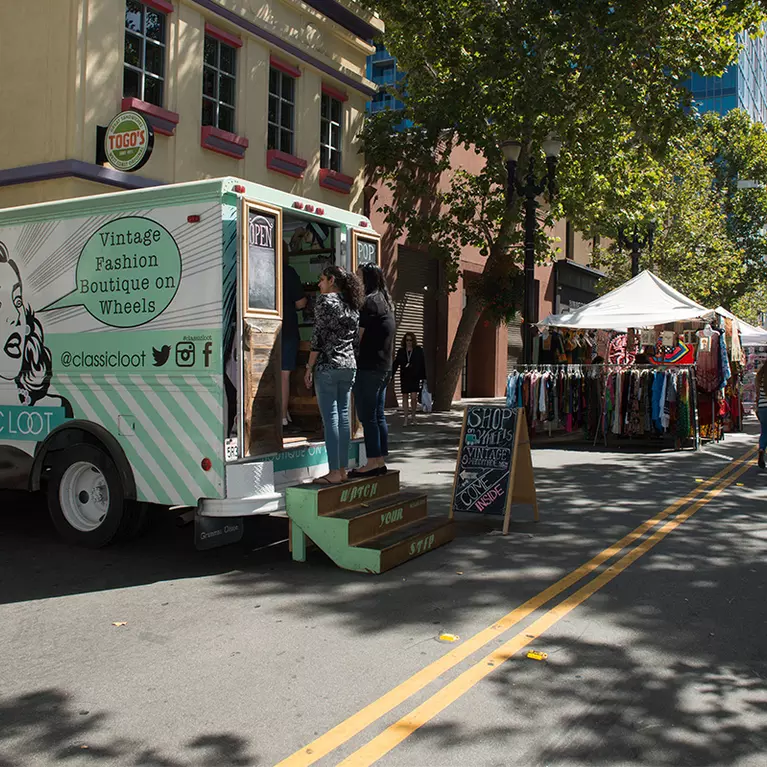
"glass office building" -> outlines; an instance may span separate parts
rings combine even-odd
[[[385,48],[381,43],[376,43],[376,52],[367,58],[367,78],[378,85],[378,91],[369,105],[369,109],[373,113],[390,109],[403,109],[405,104],[386,91],[387,86],[393,86],[400,82],[406,74],[398,69],[396,60]]]
[[[744,47],[739,55],[738,63],[730,66],[721,77],[708,77],[692,74],[686,85],[692,94],[699,112],[715,111],[722,115],[737,107],[746,111],[754,122],[760,122],[767,125],[767,37],[753,38],[744,35],[739,38]]]

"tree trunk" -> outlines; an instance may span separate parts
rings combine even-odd
[[[442,375],[438,381],[433,398],[433,411],[450,411],[455,392],[471,342],[475,328],[483,310],[481,299],[471,292],[467,292],[466,301],[452,346]],[[518,193],[507,200],[507,208],[496,238],[481,274],[497,274],[498,279],[508,279],[507,266],[509,237],[519,220],[521,201]],[[527,150],[523,148],[518,167],[527,167]]]
[[[472,339],[473,333],[482,311],[479,299],[467,293],[467,298],[444,371],[437,384],[433,402],[433,411],[449,411],[452,405],[453,397],[461,375],[465,359]]]

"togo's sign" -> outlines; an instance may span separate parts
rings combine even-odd
[[[149,159],[153,150],[154,136],[153,129],[142,115],[134,111],[124,111],[114,117],[108,126],[104,135],[104,150],[107,160],[115,169],[123,171],[135,171],[142,167]]]

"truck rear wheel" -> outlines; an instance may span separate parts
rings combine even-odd
[[[106,451],[95,445],[81,443],[62,451],[56,456],[49,476],[48,491],[48,507],[53,522],[59,533],[69,542],[95,548],[104,546],[135,530],[134,507],[125,500],[123,486],[113,459]]]

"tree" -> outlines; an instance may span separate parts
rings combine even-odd
[[[651,172],[633,186],[635,200],[646,199],[644,211],[635,214],[641,219],[640,228],[652,218],[658,226],[652,249],[644,248],[642,263],[679,290],[705,306],[712,307],[719,305],[732,309],[736,302],[750,292],[757,292],[767,284],[767,239],[764,228],[767,217],[767,130],[759,123],[753,123],[743,110],[733,110],[723,117],[715,113],[703,114],[684,138],[672,142],[662,163],[657,163]],[[596,254],[595,266],[606,270],[609,276],[600,283],[600,290],[609,290],[623,283],[630,275],[629,257],[614,244]],[[617,210],[610,221],[604,221],[602,233],[614,237],[623,211]]]
[[[449,276],[457,277],[461,245],[474,245],[487,259],[479,286],[467,292],[467,301],[435,400],[436,409],[448,409],[479,314],[487,307],[501,320],[513,313],[519,300],[511,287],[517,267],[509,249],[519,238],[520,203],[516,196],[508,207],[504,202],[506,175],[499,144],[506,139],[518,139],[524,144],[518,168],[523,177],[530,161],[541,159],[541,141],[553,131],[564,140],[561,180],[562,196],[556,213],[577,213],[585,222],[595,222],[612,206],[623,180],[610,175],[618,154],[632,167],[662,154],[671,137],[685,134],[692,119],[682,108],[690,99],[683,82],[691,70],[704,75],[721,74],[737,53],[736,33],[747,28],[754,33],[763,16],[756,1],[670,0],[641,1],[579,0],[376,0],[372,4],[386,22],[385,44],[408,74],[404,82],[405,114],[370,119],[362,136],[367,160],[395,193],[395,203],[385,211],[388,223],[445,260]],[[482,152],[487,162],[480,174],[449,173],[451,149],[459,144]],[[404,116],[414,127],[401,133],[391,130]],[[425,192],[435,193],[434,203],[423,208]],[[446,180],[447,190],[440,190],[435,180],[441,175]]]
[[[762,320],[764,315],[767,310],[767,286],[763,283],[748,291],[734,302],[731,308],[732,312],[741,319],[754,325],[761,326]]]

